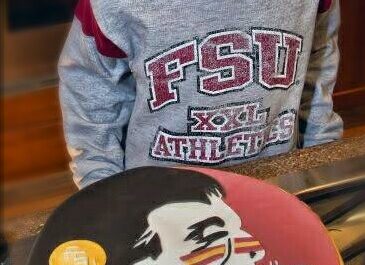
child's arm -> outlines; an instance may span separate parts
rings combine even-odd
[[[301,109],[299,115],[300,128],[302,145],[305,147],[332,141],[341,138],[343,130],[343,124],[342,120],[333,110],[333,104],[332,95],[336,80],[339,61],[339,50],[337,44],[338,31],[340,22],[340,13],[339,0],[321,0],[320,3],[318,18],[317,18],[311,55],[306,78],[306,82],[302,96]]]
[[[69,152],[72,158],[71,169],[73,171],[75,183],[81,188],[103,178],[123,170],[124,151],[121,146],[123,135],[123,128],[128,123],[135,97],[135,84],[129,69],[128,62],[126,54],[109,40],[101,31],[93,15],[89,1],[81,0],[76,10],[76,17],[73,23],[59,63],[60,86],[60,98],[63,115],[65,136]]]

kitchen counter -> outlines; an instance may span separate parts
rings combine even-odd
[[[265,180],[284,175],[290,174],[294,172],[307,170],[337,162],[365,155],[365,136],[350,138],[335,142],[314,147],[294,151],[289,153],[252,161],[236,166],[228,167],[222,169],[245,175],[252,176],[259,179]],[[14,248],[18,248],[17,253],[24,252],[26,248],[30,248],[32,242],[32,238],[39,232],[52,210],[35,212],[18,218],[10,219],[4,223],[4,230],[10,244],[14,244]],[[13,264],[19,264],[14,262]]]
[[[360,156],[365,155],[365,136],[360,136],[362,137],[349,138],[339,141],[308,148],[296,150],[290,153],[261,159],[228,168],[225,169],[243,175],[253,176],[256,178],[264,180],[274,177],[288,174],[294,171],[302,171],[344,160]]]

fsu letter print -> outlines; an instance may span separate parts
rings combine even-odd
[[[155,111],[171,103],[178,102],[178,92],[173,83],[175,82],[184,80],[185,76],[184,69],[188,65],[196,63],[197,59],[196,50],[196,41],[192,41],[180,45],[167,51],[156,57],[146,62],[145,66],[147,75],[150,79],[150,83],[151,99],[149,100],[149,104],[151,111]]]
[[[199,45],[199,66],[200,70],[212,73],[199,78],[199,92],[211,95],[215,95],[243,88],[252,82],[253,63],[252,59],[243,53],[252,53],[252,45],[250,36],[239,31],[232,31],[228,32],[222,32],[210,35]]]
[[[287,143],[291,140],[294,133],[296,116],[296,112],[293,108],[285,110],[269,120],[270,108],[264,108],[261,102],[237,102],[214,107],[188,107],[187,132],[183,133],[172,132],[160,126],[156,133],[154,141],[151,145],[150,153],[150,157],[157,160],[170,161],[188,164],[203,165],[217,165],[232,160],[241,160],[256,156],[264,149],[273,145],[277,145]]]
[[[175,45],[145,61],[145,69],[146,75],[150,82],[150,90],[151,98],[147,100],[151,112],[157,111],[170,104],[179,103],[179,88],[176,83],[184,81],[186,68],[193,65],[197,67],[196,73],[198,82],[190,88],[193,93],[199,93],[211,96],[218,96],[222,94],[241,90],[250,85],[255,81],[267,90],[282,89],[289,89],[295,82],[298,61],[302,48],[303,38],[295,34],[279,30],[252,28],[252,36],[239,30],[216,31],[201,39],[196,39]]]
[[[302,49],[302,38],[292,34],[269,30],[256,30],[252,30],[254,44],[259,46],[258,52],[259,62],[259,82],[268,89],[273,89],[278,88],[287,89],[294,84],[296,75],[297,65],[299,54]]]

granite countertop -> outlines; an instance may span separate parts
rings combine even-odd
[[[350,138],[335,142],[309,148],[296,150],[290,153],[275,156],[252,161],[240,165],[224,168],[223,170],[231,171],[239,174],[251,176],[263,180],[291,173],[295,171],[302,171],[329,164],[334,162],[348,159],[360,156],[365,155],[365,136]],[[5,232],[8,237],[10,242],[36,235],[40,230],[50,214],[52,210],[49,211],[35,212],[31,214],[14,219],[5,224]]]
[[[233,166],[225,169],[239,174],[250,176],[263,180],[291,173],[295,171],[303,171],[330,164],[336,162],[360,156],[365,155],[365,136],[349,138],[343,140],[308,148],[296,150],[290,153],[275,156],[252,161],[237,166]]]

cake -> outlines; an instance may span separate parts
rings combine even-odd
[[[325,228],[314,213],[294,196],[260,180],[223,171],[203,168],[176,168],[142,167],[118,174],[89,186],[75,194],[54,211],[36,240],[27,265],[155,265],[219,265],[341,265],[342,261]]]

